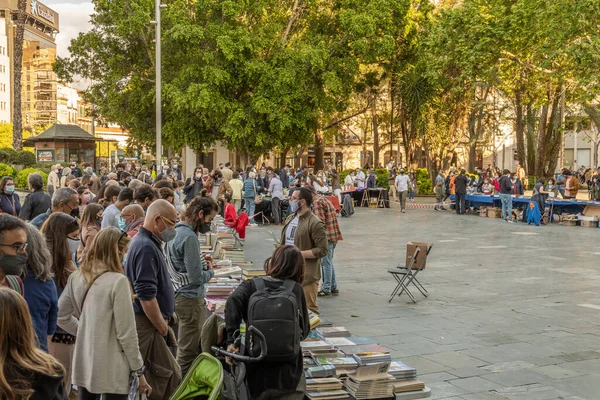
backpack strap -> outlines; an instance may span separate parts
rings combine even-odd
[[[16,276],[8,275],[6,275],[5,278],[8,283],[8,286],[13,290],[20,294],[22,296],[23,294],[19,280]]]
[[[283,287],[289,292],[293,292],[294,287],[296,282],[292,280],[288,279],[286,279],[283,284]]]
[[[264,290],[266,286],[264,280],[264,278],[260,277],[255,277],[253,280],[254,283],[256,287],[256,290],[259,291]]]

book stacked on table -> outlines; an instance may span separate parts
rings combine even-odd
[[[331,350],[334,348],[330,344],[322,340],[311,340],[309,341],[301,341],[300,344],[303,351],[327,350]]]
[[[333,327],[321,327],[317,329],[317,332],[326,338],[345,337],[350,337],[351,335],[349,331],[344,327],[337,327],[331,326]]]
[[[391,375],[397,380],[409,380],[416,379],[417,373],[416,368],[411,367],[407,365],[400,361],[393,361],[390,365],[388,372]]]
[[[232,261],[232,263],[239,262],[244,262],[245,260],[244,252],[243,250],[235,249],[223,249],[222,252],[222,257],[223,259],[227,259]]]
[[[403,393],[417,391],[421,391],[425,389],[425,386],[423,382],[415,379],[411,380],[402,380],[393,382],[393,393]]]
[[[336,368],[332,365],[326,365],[322,366],[314,366],[306,368],[305,373],[306,378],[319,378],[334,377],[336,374]]]
[[[324,357],[317,357],[316,360],[321,365],[332,365],[338,369],[342,369],[346,370],[351,369],[356,369],[358,365],[356,361],[353,357],[338,357],[334,358]]]
[[[234,265],[240,266],[242,269],[242,279],[246,280],[251,279],[255,277],[259,277],[266,276],[266,273],[263,266],[255,266],[251,263],[237,263]]]
[[[309,315],[310,319],[309,320],[310,324],[310,328],[313,329],[321,325],[322,321],[319,315],[311,311],[309,311]]]
[[[342,382],[336,378],[315,378],[313,379],[307,379],[306,384],[306,394],[309,399],[331,400],[336,399],[348,399],[349,397],[348,393],[344,391]]]
[[[228,267],[218,268],[214,269],[214,276],[217,277],[226,277],[238,279],[242,279],[241,278],[242,271],[241,268],[236,266],[231,266],[233,267]]]
[[[225,306],[227,299],[222,297],[206,297],[205,299],[207,308],[210,312],[222,315],[224,314]]]
[[[354,357],[357,362],[359,366],[365,366],[375,364],[383,364],[387,363],[388,368],[391,362],[391,357],[389,352],[361,352],[359,353],[355,353],[353,357]]]
[[[393,384],[394,380],[392,376],[387,374],[381,375],[379,375],[360,377],[359,376],[349,375],[345,382],[345,388],[351,396],[357,400],[377,399],[381,399],[393,397]]]

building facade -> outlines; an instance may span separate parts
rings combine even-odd
[[[59,30],[59,15],[53,10],[36,0],[28,0],[26,8],[26,17],[24,35],[22,69],[21,81],[22,85],[21,93],[22,101],[21,109],[24,129],[32,130],[36,128],[46,127],[57,121],[57,88],[56,75],[51,67],[56,59],[56,48],[55,37]],[[13,122],[13,111],[14,87],[11,83],[15,80],[13,64],[15,33],[16,35],[16,21],[18,14],[17,0],[0,0],[0,121]]]

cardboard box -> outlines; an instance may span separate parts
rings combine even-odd
[[[563,226],[577,226],[579,221],[570,219],[568,220],[563,220],[562,223]]]
[[[584,210],[583,213],[584,216],[589,217],[599,217],[600,219],[600,206],[587,205]]]
[[[490,218],[501,218],[501,209],[497,208],[488,208],[487,211],[487,217]]]
[[[580,221],[580,225],[581,227],[590,228],[598,228],[598,222],[596,221]]]
[[[413,267],[413,269],[425,268],[426,264],[427,252],[427,248],[432,245],[431,243],[421,242],[411,242],[413,241],[407,243],[406,258],[406,267],[409,266],[414,253],[416,248],[420,248],[420,251],[416,261]]]

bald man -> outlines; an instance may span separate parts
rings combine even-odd
[[[132,238],[136,235],[143,224],[145,217],[143,208],[137,204],[132,204],[127,206],[122,210],[121,214],[121,218],[122,222],[120,227]]]
[[[176,208],[165,200],[158,200],[149,205],[143,225],[132,240],[129,249],[125,266],[125,272],[131,282],[135,295],[134,308],[140,352],[143,356],[145,365],[159,366],[162,368],[148,368],[144,374],[151,387],[155,388],[159,385],[165,387],[164,393],[173,393],[181,379],[181,371],[180,367],[171,353],[168,346],[177,344],[173,332],[169,325],[174,315],[175,307],[174,290],[171,282],[163,249],[165,243],[173,239],[175,235],[174,225],[178,222]],[[165,383],[165,375],[159,376],[155,375],[156,371],[162,369],[174,372]],[[168,340],[160,340],[159,336],[166,337]]]

